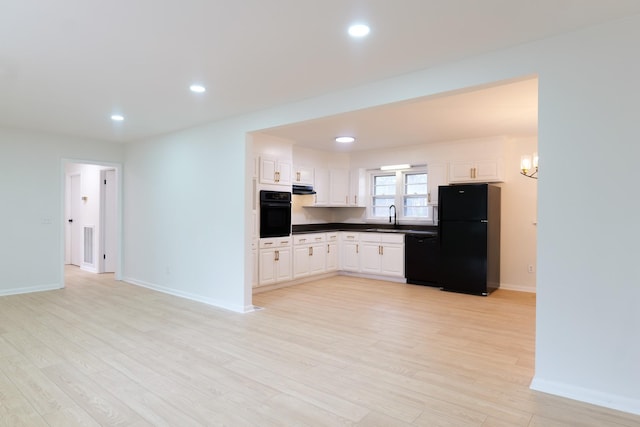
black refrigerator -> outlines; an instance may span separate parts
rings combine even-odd
[[[440,284],[444,290],[486,296],[500,286],[500,187],[487,184],[459,185],[440,186],[438,198],[440,261]]]

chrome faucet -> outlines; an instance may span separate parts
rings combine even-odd
[[[394,220],[393,221],[394,227],[398,225],[397,221],[396,208],[394,204],[393,204],[389,206],[389,223],[392,223],[391,208],[393,208],[393,216]]]

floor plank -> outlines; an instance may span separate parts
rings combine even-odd
[[[339,276],[254,295],[254,304],[265,309],[251,313],[239,314],[116,281],[111,274],[96,275],[68,266],[66,289],[0,298],[0,426],[36,426],[111,425],[140,427],[165,425],[196,426],[202,425],[265,426],[311,425],[316,426],[595,426],[628,427],[640,425],[640,417],[540,393],[528,389],[534,369],[535,319],[535,295],[499,290],[486,298],[438,291],[434,288]]]

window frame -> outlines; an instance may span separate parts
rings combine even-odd
[[[380,222],[384,222],[388,221],[388,216],[374,216],[374,200],[377,198],[385,198],[385,196],[376,196],[374,193],[376,187],[375,182],[376,177],[385,176],[396,176],[395,191],[392,204],[396,205],[396,214],[399,223],[401,221],[415,223],[433,223],[433,214],[431,207],[428,203],[429,180],[427,166],[419,166],[393,171],[384,171],[377,169],[369,171],[368,182],[367,213],[367,221]],[[406,198],[414,195],[405,194],[405,180],[407,175],[414,175],[417,174],[425,174],[427,179],[426,186],[426,193],[418,195],[425,198],[426,216],[404,216],[404,204]]]

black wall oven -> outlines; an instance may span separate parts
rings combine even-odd
[[[260,238],[289,236],[291,232],[291,192],[285,192],[261,190],[260,193]]]

